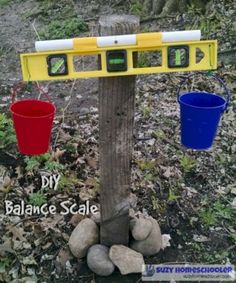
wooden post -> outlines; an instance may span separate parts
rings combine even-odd
[[[110,246],[114,244],[122,244],[127,245],[129,240],[129,201],[131,173],[131,163],[133,130],[135,93],[135,76],[126,76],[122,77],[99,78],[99,131],[100,155],[101,209],[101,229],[100,231],[101,243]],[[110,35],[116,35],[137,33],[139,28],[139,18],[132,16],[124,16],[112,15],[101,17],[99,21],[99,33],[101,36]]]

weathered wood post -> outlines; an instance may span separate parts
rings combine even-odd
[[[99,78],[99,128],[100,134],[99,138],[100,148],[100,164],[101,198],[101,243],[110,246],[114,244],[122,244],[127,245],[129,240],[129,202],[128,200],[130,192],[132,143],[133,135],[134,107],[135,97],[135,76],[127,76],[123,77]],[[137,33],[139,26],[139,18],[132,16],[124,16],[112,15],[101,17],[99,21],[99,33],[101,36],[110,35],[117,35]]]

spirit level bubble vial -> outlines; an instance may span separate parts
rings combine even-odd
[[[102,77],[134,75],[153,73],[160,73],[186,71],[212,70],[217,68],[217,40],[200,40],[201,34],[199,30],[191,31],[160,32],[125,35],[79,38],[60,40],[38,41],[35,43],[36,53],[21,54],[21,63],[23,80],[28,81],[51,80],[93,77]],[[100,69],[94,70],[77,70],[74,60],[86,57],[91,57],[98,56],[100,63]],[[135,63],[136,53],[152,53],[157,52],[160,56],[158,65],[153,66],[144,66],[140,67],[139,62]]]

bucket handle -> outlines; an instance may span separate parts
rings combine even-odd
[[[15,101],[16,96],[19,90],[21,90],[24,85],[26,85],[26,83],[25,82],[21,82],[17,84],[11,89],[11,97],[12,95],[11,103],[13,104]],[[49,96],[47,92],[41,87],[37,84],[36,83],[32,84],[34,88],[38,91],[39,91],[39,93],[44,95],[51,104],[52,102],[52,101]]]
[[[180,102],[180,91],[183,86],[187,81],[187,80],[195,75],[199,74],[207,76],[211,76],[212,77],[217,81],[219,82],[222,87],[223,85],[224,90],[226,94],[226,103],[224,108],[222,112],[225,112],[227,109],[229,103],[230,97],[230,92],[226,84],[220,77],[216,75],[211,73],[197,72],[192,74],[191,74],[185,77],[182,82],[181,82],[179,87],[177,91],[177,97],[179,104]]]

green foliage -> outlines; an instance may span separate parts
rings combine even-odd
[[[224,201],[219,200],[215,201],[209,208],[210,199],[206,204],[208,204],[207,208],[205,207],[202,208],[200,214],[201,221],[207,226],[209,226],[220,225],[222,221],[225,221],[229,226],[233,226],[233,228],[236,224],[236,220],[235,222],[236,217],[236,213],[230,204],[226,204],[222,202]]]
[[[150,59],[148,55],[148,53],[144,52],[138,52],[138,67],[140,68],[145,67],[149,67],[151,66]]]
[[[64,165],[63,165],[56,161],[51,161],[49,160],[45,162],[44,167],[46,170],[53,171],[62,171],[64,169]]]
[[[184,155],[180,160],[180,164],[183,169],[185,172],[189,172],[193,170],[195,166],[196,165],[195,160],[194,160],[190,157],[186,155]]]
[[[201,9],[192,4],[191,4],[187,6],[188,8],[188,14],[192,17],[197,16],[195,15],[201,16],[202,12]]]
[[[4,257],[5,258],[1,258],[0,261],[0,273],[2,273],[6,272],[7,268],[9,268],[12,262],[10,258]]]
[[[76,10],[73,5],[70,5],[74,2],[65,0],[38,0],[39,4],[33,9],[28,13],[25,14],[25,17],[34,19],[37,18],[41,21],[47,24],[55,20],[64,20],[70,18],[76,17],[77,15]]]
[[[204,7],[200,5],[195,5],[202,2],[196,1],[195,0],[196,3],[188,6],[188,13],[187,13],[190,19],[192,19],[192,23],[190,26],[186,26],[187,29],[200,29],[202,33],[206,39],[210,38],[210,34],[211,35],[215,33],[219,30],[221,29],[221,15],[220,15],[216,12],[211,14],[206,17],[204,13],[203,14],[203,9]]]
[[[72,144],[72,143],[68,143],[64,145],[64,150],[65,148],[66,152],[72,154],[72,155],[76,153],[77,151],[75,145]]]
[[[144,118],[148,118],[150,115],[152,110],[151,107],[147,106],[146,106],[142,108],[142,111]]]
[[[215,202],[213,207],[214,207],[215,212],[217,217],[219,218],[230,219],[234,217],[234,212],[232,206],[223,204],[223,203],[218,200],[218,201]]]
[[[164,134],[163,130],[159,129],[155,131],[152,133],[152,136],[157,139],[165,137],[165,132]]]
[[[157,180],[156,164],[156,160],[137,160],[136,163],[137,164],[139,169],[144,172],[144,176],[143,180],[149,182],[153,182]]]
[[[31,158],[27,156],[26,158],[25,156],[25,161],[27,165],[26,166],[26,171],[33,171],[38,169],[40,165],[40,163],[36,158],[32,157]]]
[[[217,160],[220,165],[224,165],[226,163],[227,159],[226,155],[222,154],[220,154],[217,156]]]
[[[224,260],[229,256],[229,252],[223,249],[224,248],[220,249],[220,248],[215,251],[211,251],[210,254],[206,243],[202,243],[192,242],[191,245],[191,249],[193,253],[194,253],[196,258],[201,258],[202,262],[214,264],[212,263],[218,263]]]
[[[24,160],[26,164],[26,171],[33,171],[39,169],[40,166],[49,160],[50,156],[50,154],[48,153],[40,155],[30,157],[28,156],[25,157]]]
[[[153,210],[159,211],[160,210],[160,206],[158,198],[157,198],[154,196],[151,197]]]
[[[0,7],[3,7],[8,5],[8,3],[9,5],[12,0],[0,0]]]
[[[7,118],[5,114],[0,114],[0,148],[3,148],[9,145],[16,143],[16,138],[13,127],[12,120],[8,118]]]
[[[94,178],[94,191],[97,193],[101,192],[100,191],[100,182],[99,178],[95,177]]]
[[[213,210],[211,209],[207,210],[204,210],[200,212],[200,217],[202,222],[207,226],[212,226],[216,225],[217,221],[216,215],[215,214]]]
[[[138,166],[141,171],[149,171],[153,170],[156,166],[156,161],[154,160],[137,160],[136,162]]]
[[[39,34],[41,39],[61,39],[72,38],[84,32],[88,31],[88,27],[86,23],[79,17],[68,18],[70,19],[60,20],[54,20],[48,24],[48,25],[45,30],[40,32]]]
[[[166,202],[161,201],[154,195],[152,195],[151,198],[152,206],[153,210],[157,211],[158,213],[165,214],[166,212],[167,207],[166,206]]]
[[[31,157],[27,156],[24,159],[24,160],[26,164],[26,171],[28,172],[32,172],[36,171],[40,168],[50,171],[60,171],[64,169],[64,165],[60,164],[60,163],[55,161],[51,161],[50,158],[51,157],[49,153]]]
[[[0,57],[4,55],[4,47],[0,47]]]
[[[75,176],[69,175],[70,176],[62,175],[61,176],[58,186],[58,190],[65,191],[63,190],[70,191],[70,188],[74,186],[78,181],[78,180]]]
[[[170,189],[169,190],[168,200],[166,201],[170,202],[174,201],[179,198],[181,197],[176,195],[175,195],[174,191]]]
[[[29,204],[36,206],[40,206],[46,203],[47,201],[47,199],[45,193],[42,191],[38,191],[38,192],[30,194],[29,199]]]
[[[233,231],[230,235],[230,236],[235,243],[236,243],[236,230],[234,233]]]
[[[134,15],[142,17],[145,16],[146,12],[144,8],[143,1],[139,0],[132,0],[130,5],[129,12]]]
[[[37,19],[46,25],[39,31],[39,35],[41,39],[61,39],[72,38],[84,32],[88,31],[88,25],[84,21],[81,16],[78,16],[78,12],[72,0],[71,1],[65,0],[37,0],[38,4],[30,13],[24,14],[27,19],[32,19],[39,18]]]
[[[146,175],[145,173],[144,180],[147,181],[151,181],[152,182],[156,180],[158,178],[151,173],[147,173]]]

